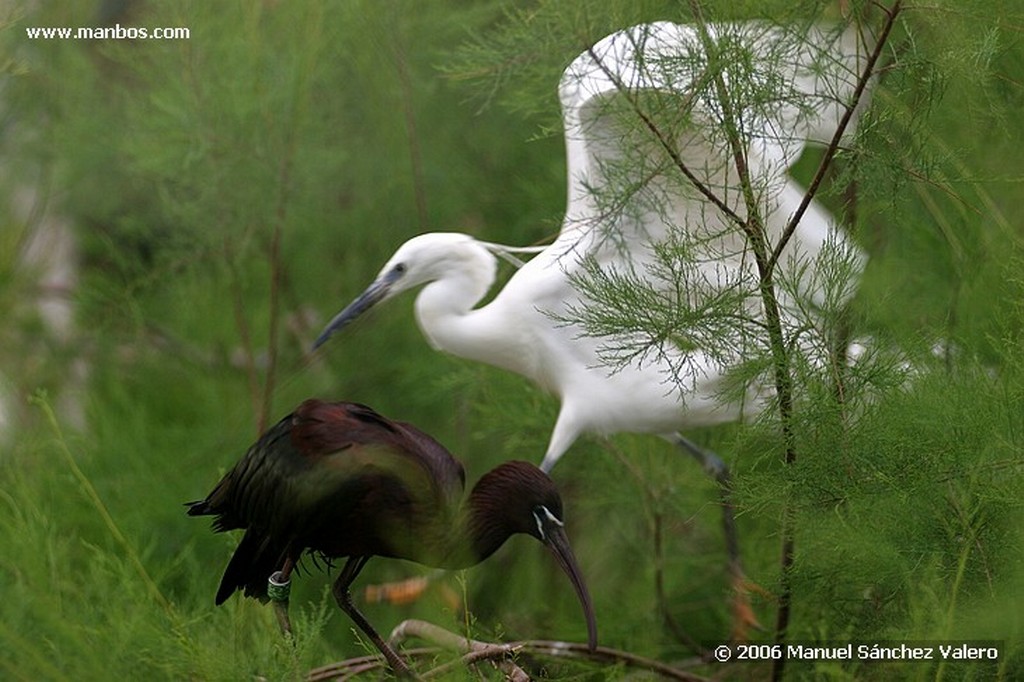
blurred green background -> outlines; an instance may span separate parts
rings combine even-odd
[[[422,231],[455,230],[509,244],[542,243],[557,232],[565,199],[565,166],[555,85],[564,66],[593,40],[638,21],[692,19],[690,3],[429,1],[221,2],[107,1],[0,4],[0,197],[0,366],[9,419],[0,442],[0,675],[5,679],[294,679],[319,665],[367,652],[329,596],[329,577],[315,571],[297,581],[292,600],[299,645],[283,643],[269,607],[237,598],[216,609],[212,597],[237,537],[211,533],[205,520],[187,519],[182,503],[203,497],[265,426],[309,396],[360,401],[432,433],[466,463],[469,481],[509,457],[540,462],[558,403],[516,376],[433,352],[414,325],[410,296],[383,309],[312,357],[307,348],[322,324],[366,285],[398,244]],[[853,151],[842,155],[824,201],[838,211],[852,186],[857,198],[850,229],[871,258],[850,318],[853,329],[905,347],[922,368],[910,385],[860,376],[872,398],[855,419],[845,419],[826,401],[803,417],[798,465],[784,468],[776,430],[769,424],[731,425],[689,433],[733,466],[743,552],[762,624],[774,623],[783,499],[792,502],[797,528],[790,641],[1000,640],[999,662],[874,664],[790,663],[790,679],[1019,679],[1024,673],[1024,476],[1024,258],[1024,188],[1020,149],[1024,127],[1024,12],[1015,1],[940,2],[906,7],[885,56],[886,67]],[[700,469],[655,437],[579,441],[553,472],[566,502],[570,535],[595,599],[602,644],[669,662],[692,659],[685,635],[708,647],[728,638],[730,613],[716,490]],[[481,567],[447,577],[414,606],[365,605],[367,616],[384,634],[405,617],[421,617],[479,638],[585,639],[585,627],[567,583],[538,544],[517,538]],[[77,243],[77,281],[67,290],[47,291],[25,249],[41,221],[64,220]],[[189,27],[188,40],[28,40],[25,27],[114,25]],[[722,3],[702,3],[709,18],[835,19],[833,3]],[[413,564],[376,559],[356,586],[425,572]],[[767,663],[696,666],[716,679],[763,679]],[[66,334],[46,323],[33,303],[52,295],[75,316]],[[550,676],[617,680],[625,671],[580,664],[549,667]],[[813,151],[795,172],[806,180],[817,166]],[[927,350],[941,338],[952,350],[933,359]],[[868,23],[879,24],[879,8],[866,8]]]

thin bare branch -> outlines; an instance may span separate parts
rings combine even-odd
[[[677,168],[698,192],[702,195],[732,221],[741,227],[746,221],[734,211],[704,183],[697,176],[684,161],[673,143],[647,113],[640,106],[636,97],[632,95],[626,86],[604,63],[591,47],[586,48],[588,53],[594,62],[624,96],[633,111],[670,158]]]
[[[886,21],[856,85],[851,101],[846,104],[844,112],[814,176],[807,189],[797,210],[793,213],[773,251],[769,264],[769,268],[774,268],[784,249],[791,238],[803,216],[817,192],[830,166],[835,155],[840,148],[840,143],[869,82],[875,74],[875,66],[886,44],[890,33],[901,10],[901,0],[895,0],[891,8],[885,10]]]
[[[399,29],[392,33],[392,50],[393,60],[399,84],[399,91],[407,141],[418,227],[422,232],[429,228],[427,203],[426,184],[424,178],[420,137],[417,128],[417,119],[413,99],[413,88],[406,49],[406,35]]]
[[[668,679],[681,680],[685,682],[705,682],[707,678],[687,672],[660,662],[627,652],[600,646],[591,652],[585,644],[559,641],[539,640],[529,640],[495,644],[472,640],[425,621],[407,620],[399,624],[392,633],[388,641],[393,642],[409,637],[426,639],[443,647],[465,653],[461,661],[468,664],[482,660],[489,660],[519,654],[556,657],[608,665],[623,665],[650,671]],[[439,668],[425,674],[426,679],[440,673]],[[518,677],[518,673],[513,672],[512,679],[527,679]],[[442,672],[447,672],[451,664],[445,664]]]
[[[501,645],[478,641],[453,633],[438,626],[421,620],[405,620],[394,629],[389,638],[389,644],[394,644],[407,638],[414,637],[427,640],[444,648],[465,654],[459,661],[446,663],[424,674],[423,678],[427,679],[447,673],[458,664],[467,666],[486,660],[495,661],[509,679],[520,681],[529,680],[529,676],[511,661],[510,657],[516,652],[516,646],[509,644]]]
[[[259,419],[261,400],[256,355],[248,322],[245,313],[245,308],[240,274],[237,260],[234,256],[229,239],[225,237],[224,244],[224,261],[228,266],[230,278],[229,283],[231,295],[232,309],[244,357],[244,367],[253,413],[257,419],[257,435],[263,432],[263,425]]]
[[[371,654],[332,663],[310,670],[306,678],[308,682],[336,682],[353,678],[364,673],[376,671],[383,671],[387,669],[387,662],[378,654]],[[442,650],[437,647],[422,647],[402,651],[403,656],[413,659],[436,655]]]
[[[858,81],[852,100],[847,107],[812,181],[804,195],[800,205],[791,217],[772,253],[768,265],[767,275],[769,280],[781,254],[807,209],[828,169],[859,101],[865,90],[901,8],[901,0],[895,0],[891,8],[886,11],[886,21],[863,72]],[[780,585],[774,635],[775,644],[784,644],[787,636],[792,602],[792,584],[791,577],[795,554],[795,509],[787,502],[784,506],[780,532],[782,540],[780,567]],[[785,658],[779,658],[773,662],[771,676],[772,682],[781,682],[784,676]],[[786,464],[791,466],[795,461],[795,452],[789,449],[791,441],[787,438]],[[791,436],[789,420],[782,414],[784,435]],[[783,404],[783,395],[779,394],[780,410],[791,409],[791,405]]]

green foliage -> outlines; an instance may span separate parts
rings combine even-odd
[[[25,26],[85,26],[96,20],[88,4],[41,3],[0,17],[5,198],[19,182],[41,187],[49,206],[72,219],[83,252],[74,340],[54,342],[29,305],[37,283],[19,261],[32,220],[4,203],[0,231],[0,361],[21,419],[16,437],[0,444],[0,675],[6,679],[301,679],[317,665],[367,653],[316,571],[298,578],[291,602],[297,642],[281,639],[271,609],[247,599],[212,606],[219,575],[237,541],[185,516],[182,503],[203,496],[266,424],[309,396],[358,400],[431,431],[466,462],[470,482],[505,458],[540,460],[558,404],[517,376],[439,355],[423,342],[404,299],[313,357],[306,350],[320,324],[373,277],[395,245],[421,230],[461,230],[503,243],[539,243],[558,229],[565,198],[565,172],[556,86],[562,68],[586,46],[615,29],[643,21],[756,18],[805,24],[840,16],[831,2],[425,2],[210,3],[138,2],[120,25],[188,26],[188,41],[29,41]],[[853,140],[842,148],[818,198],[845,219],[871,258],[849,308],[839,290],[850,265],[837,256],[817,268],[831,293],[812,362],[795,353],[794,466],[783,465],[784,440],[775,416],[688,434],[726,458],[733,470],[743,552],[758,617],[770,628],[780,587],[779,533],[787,508],[795,520],[791,641],[1001,640],[1003,660],[988,663],[790,663],[790,679],[1016,679],[1024,671],[1022,453],[1024,432],[1024,296],[1020,162],[1024,16],[1013,1],[944,1],[905,9],[884,54],[878,83]],[[706,646],[726,639],[730,620],[716,488],[694,464],[650,436],[579,442],[553,473],[566,501],[569,531],[595,600],[602,644],[669,662],[692,655],[672,624]],[[584,638],[584,626],[569,587],[541,548],[515,539],[487,563],[460,576],[448,576],[417,605],[368,604],[365,612],[382,632],[414,615],[478,638]],[[648,348],[621,348],[610,362],[634,362],[668,342],[698,347],[741,326],[746,336],[721,353],[757,350],[737,372],[737,384],[771,373],[770,346],[737,291],[703,308],[688,306],[681,287],[666,297],[637,292],[636,274],[595,269],[578,284],[622,296],[614,307],[578,311],[611,334],[640,308]],[[76,358],[91,367],[82,397],[88,428],[78,433],[53,399],[36,391],[57,395]],[[692,240],[663,244],[653,271],[682,283]],[[860,361],[846,368],[828,344],[845,333],[878,341]],[[413,565],[383,560],[370,563],[360,585],[420,573]],[[621,677],[621,669],[566,664],[548,669],[552,677]],[[733,679],[764,678],[766,665],[736,663],[697,671]],[[877,27],[881,15],[869,2],[849,2],[850,12]],[[809,149],[794,175],[806,185],[822,152]]]

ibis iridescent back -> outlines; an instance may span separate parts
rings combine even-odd
[[[374,556],[407,559],[435,567],[465,568],[483,561],[514,534],[531,535],[547,546],[568,576],[583,606],[591,649],[596,646],[596,627],[590,596],[566,536],[561,498],[549,477],[531,464],[518,461],[506,462],[482,477],[463,502],[464,474],[462,465],[436,440],[410,424],[389,420],[363,404],[308,400],[264,434],[203,500],[189,504],[189,515],[213,515],[216,531],[246,530],[225,571],[215,599],[219,605],[237,590],[266,601],[269,589],[288,584],[290,574],[305,553],[330,561],[342,557],[348,559],[333,588],[339,604],[379,647],[394,669],[409,672],[404,662],[383,641],[353,605],[348,590],[367,560]]]

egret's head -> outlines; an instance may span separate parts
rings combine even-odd
[[[466,234],[458,233],[428,233],[413,238],[404,243],[387,262],[369,287],[346,307],[327,325],[313,345],[314,350],[327,341],[334,333],[338,332],[376,304],[402,292],[433,281],[452,276],[466,276],[489,284],[493,280],[495,268],[494,259],[483,243]]]

